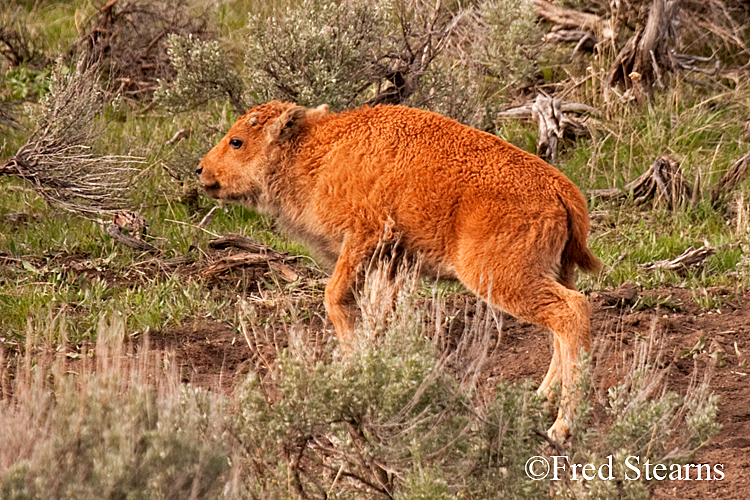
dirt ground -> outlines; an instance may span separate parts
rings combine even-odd
[[[664,481],[652,483],[655,498],[701,499],[705,498],[750,499],[750,344],[750,293],[739,295],[732,291],[720,289],[708,290],[715,299],[713,310],[697,305],[690,290],[670,288],[642,292],[632,285],[625,285],[613,291],[592,293],[593,327],[596,343],[593,359],[595,392],[601,396],[621,379],[631,365],[635,340],[654,335],[670,388],[684,393],[696,371],[700,376],[710,369],[712,389],[720,395],[718,419],[722,426],[720,434],[698,452],[692,463],[723,464],[725,479],[721,481]],[[151,342],[158,347],[174,349],[182,365],[185,380],[216,390],[230,391],[249,370],[264,372],[272,361],[273,344],[282,345],[285,339],[268,339],[259,343],[257,337],[249,342],[244,335],[253,335],[210,320],[196,320],[152,335]],[[487,384],[500,380],[541,380],[546,371],[550,357],[548,333],[541,328],[507,317],[503,319],[502,333],[486,365]],[[307,326],[307,335],[317,336],[316,342],[325,343],[333,334],[332,327],[323,321],[322,305]],[[464,294],[452,299],[457,311],[473,303],[474,299]]]

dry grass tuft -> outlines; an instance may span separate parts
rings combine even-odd
[[[102,154],[97,153],[92,146],[100,133],[103,113],[112,100],[100,82],[101,63],[97,62],[91,63],[83,56],[73,68],[67,68],[59,61],[50,85],[50,91],[41,104],[41,108],[35,117],[37,127],[23,146],[0,167],[0,175],[9,175],[19,177],[26,181],[49,203],[65,210],[89,216],[125,208],[128,204],[132,178],[144,160],[138,157]]]

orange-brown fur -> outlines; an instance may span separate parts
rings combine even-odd
[[[309,109],[276,100],[248,111],[201,163],[198,171],[205,190],[213,197],[241,202],[274,216],[289,230],[336,264],[325,294],[326,309],[340,339],[346,343],[353,329],[351,292],[358,274],[387,230],[398,236],[402,248],[421,255],[427,268],[443,277],[455,277],[483,299],[513,315],[552,329],[554,350],[550,368],[538,391],[548,396],[553,383],[561,381],[564,399],[570,394],[581,353],[590,349],[590,309],[587,299],[575,289],[575,266],[592,272],[601,265],[585,245],[589,226],[586,202],[577,187],[554,167],[498,138],[433,113],[405,107],[383,106],[332,114],[324,107]],[[570,412],[561,410],[549,434],[559,439],[569,432]]]

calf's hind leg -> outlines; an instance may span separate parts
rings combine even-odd
[[[559,442],[568,436],[576,402],[580,395],[575,393],[576,370],[580,365],[582,353],[590,350],[591,344],[590,321],[590,306],[584,295],[563,285],[545,274],[531,268],[518,271],[516,276],[505,275],[502,282],[482,289],[474,276],[462,276],[462,281],[473,290],[510,314],[535,324],[547,327],[552,331],[555,348],[549,370],[540,390],[549,392],[549,387],[558,375],[562,386],[562,396],[556,421],[548,431],[548,435]]]
[[[552,389],[555,384],[560,381],[560,377],[558,371],[559,362],[558,357],[560,349],[559,344],[559,339],[553,335],[552,350],[552,358],[547,372],[537,391],[539,395],[551,400],[553,395],[552,393]]]
[[[548,371],[538,389],[538,394],[548,399],[552,397],[552,388],[556,383],[560,382],[560,376],[558,372],[560,345],[558,336],[553,335],[552,343],[553,349],[552,357]],[[557,281],[565,287],[575,291],[576,290],[575,279],[575,264],[567,260],[564,252]]]

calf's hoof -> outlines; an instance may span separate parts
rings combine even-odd
[[[570,433],[570,428],[568,422],[563,418],[558,418],[553,424],[547,432],[548,437],[553,441],[557,443],[561,444],[569,437]]]

